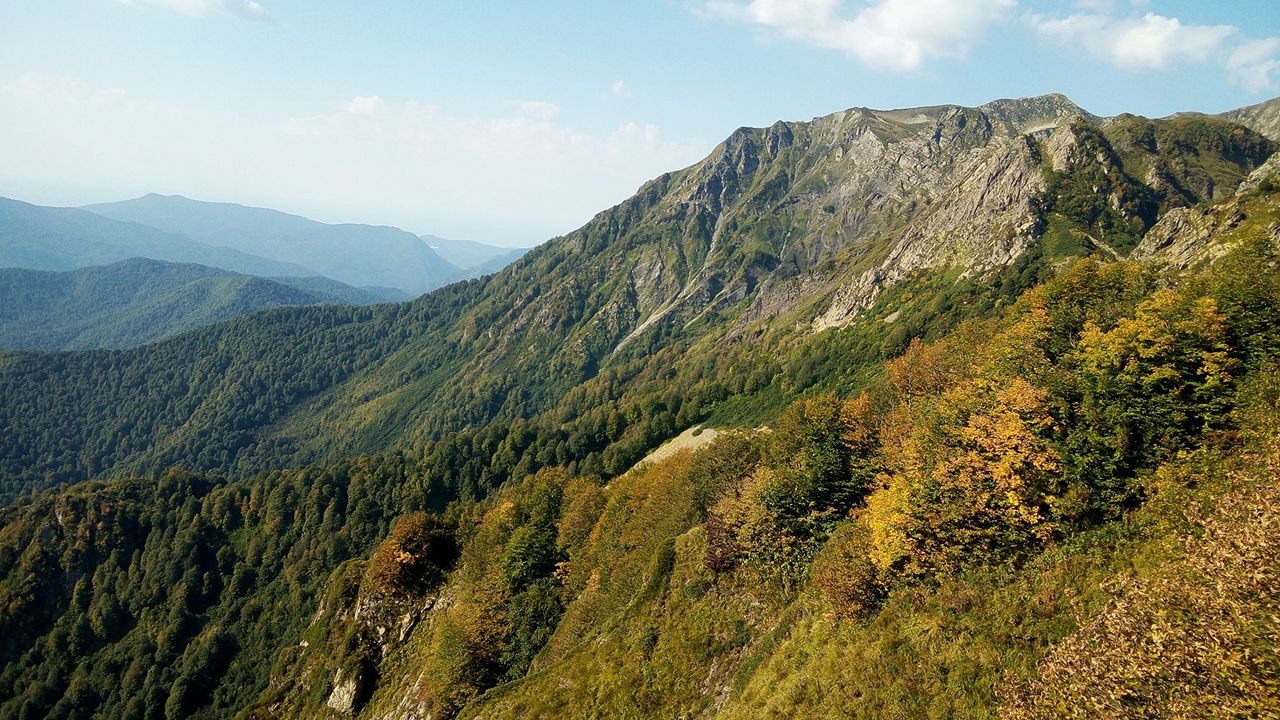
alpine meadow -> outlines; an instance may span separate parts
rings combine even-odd
[[[1182,7],[1172,0],[1144,4],[935,0],[690,2],[654,9],[388,7],[343,11],[283,0],[92,0],[82,8],[7,9],[17,61],[0,60],[0,81],[28,65],[77,66],[86,79],[51,84],[29,71],[0,92],[39,123],[0,109],[2,186],[42,204],[0,198],[0,719],[378,720],[867,718],[1102,719],[1280,718],[1280,101],[1249,97],[1280,87],[1280,15],[1275,9]],[[1073,91],[892,110],[859,107],[734,131],[689,152],[667,128],[736,114],[774,117],[836,94],[945,100],[1011,85],[1038,90],[1048,77]],[[440,98],[431,104],[361,96],[337,110],[274,116],[268,93],[297,108],[358,81],[389,97],[417,82]],[[492,119],[449,102],[558,93],[565,104],[508,100]],[[619,181],[640,189],[582,222],[566,209],[599,198]],[[58,18],[81,34],[40,49],[22,38]],[[664,125],[592,129],[623,111],[664,117]],[[93,89],[95,62],[146,90]],[[298,39],[346,32],[353,44],[317,54]],[[703,58],[695,40],[713,37],[737,57]],[[64,171],[61,143],[80,149],[84,130],[95,144]],[[134,58],[97,53],[128,37],[139,44]],[[1199,96],[1233,104],[1151,112]],[[205,66],[173,54],[183,45],[222,64]],[[573,228],[540,243],[544,217]],[[144,98],[165,91],[187,99],[170,107]]]

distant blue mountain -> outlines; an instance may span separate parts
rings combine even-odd
[[[44,207],[0,197],[0,266],[47,270],[67,270],[110,263],[134,257],[143,257],[174,262],[196,263],[242,273],[264,276],[303,276],[316,274],[303,265],[269,259],[226,247],[215,247],[181,235],[134,223],[115,220],[80,209]]]
[[[150,194],[133,200],[86,206],[86,211],[117,220],[139,223],[163,231],[180,234],[210,246],[228,248],[285,263],[306,267],[314,273],[355,286],[377,286],[401,289],[415,296],[463,277],[459,267],[445,259],[417,236],[394,227],[353,224],[330,225],[269,209],[193,200],[182,196]]]

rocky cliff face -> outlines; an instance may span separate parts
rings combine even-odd
[[[1274,141],[1280,141],[1280,97],[1265,102],[1222,113],[1218,117],[1228,121],[1240,124],[1253,130],[1265,136]]]
[[[701,164],[650,183],[632,200],[601,215],[569,239],[572,246],[627,278],[593,320],[616,347],[665,322],[683,326],[711,312],[741,307],[740,324],[784,314],[822,298],[809,320],[818,329],[844,324],[868,307],[882,290],[921,270],[953,267],[969,278],[1012,263],[1036,244],[1046,228],[1046,207],[1057,204],[1060,217],[1088,236],[1084,245],[1116,255],[1125,253],[1165,210],[1228,195],[1275,147],[1267,140],[1227,122],[1202,117],[1193,127],[1178,119],[1154,121],[1128,116],[1104,121],[1058,95],[993,102],[977,108],[948,106],[889,111],[856,108],[802,123],[778,123],[766,129],[739,129]],[[1057,197],[1069,185],[1101,197],[1135,237],[1117,248],[1091,225],[1098,217],[1079,217]]]

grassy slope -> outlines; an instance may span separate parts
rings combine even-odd
[[[556,637],[576,641],[557,657],[554,640],[543,666],[519,682],[492,690],[461,713],[468,718],[598,717],[775,717],[919,718],[995,717],[1010,684],[1032,677],[1044,656],[1112,601],[1121,579],[1139,581],[1170,574],[1186,558],[1181,538],[1196,531],[1220,499],[1259,482],[1275,483],[1257,456],[1229,463],[1202,455],[1170,465],[1161,473],[1194,484],[1167,486],[1139,513],[1071,540],[1020,569],[996,568],[894,593],[877,614],[862,622],[835,619],[818,595],[806,591],[788,598],[753,586],[748,578],[715,578],[702,563],[706,535],[699,526],[677,533],[652,532],[645,541],[656,550],[646,558],[618,558],[617,566],[664,567],[661,575],[643,576],[642,593],[629,586],[612,598],[612,607],[588,629],[572,622],[573,605]]]

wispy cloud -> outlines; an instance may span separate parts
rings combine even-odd
[[[931,58],[963,59],[993,25],[1004,19],[1016,4],[1015,0],[883,0],[861,5],[850,14],[839,0],[709,0],[698,7],[701,14],[708,17],[742,22],[787,39],[822,48],[841,51],[873,67],[907,72],[920,70]]]
[[[692,161],[689,146],[665,140],[657,125],[628,122],[600,134],[574,129],[559,120],[560,106],[544,101],[513,101],[506,104],[512,111],[493,117],[465,116],[448,112],[437,105],[416,101],[388,102],[377,96],[360,96],[344,102],[333,112],[287,119],[282,127],[287,135],[358,143],[362,146],[385,144],[389,150],[399,148],[410,154],[471,158],[478,163],[535,161],[531,167],[566,171],[599,164],[601,159],[623,160],[629,164],[648,157],[644,164],[654,164],[654,175],[676,163]],[[548,159],[555,159],[552,166],[539,165]]]
[[[494,114],[468,114],[423,101],[360,97],[339,104],[329,112],[287,119],[278,126],[274,152],[302,159],[279,165],[299,170],[277,180],[323,200],[345,186],[344,194],[387,205],[387,218],[407,206],[439,218],[494,217],[494,199],[500,199],[503,218],[521,217],[526,231],[535,238],[547,228],[569,229],[598,211],[629,196],[645,180],[695,161],[705,154],[705,144],[672,141],[655,124],[633,121],[598,130],[580,128],[564,118],[560,106],[540,100],[510,101]],[[451,231],[447,225],[422,224],[427,231]]]
[[[1148,12],[1138,15],[1133,10],[1148,4],[1143,0],[1084,0],[1076,5],[1093,10],[1060,17],[1052,17],[1035,14],[1028,15],[1029,24],[1041,39],[1061,46],[1082,49],[1091,56],[1126,71],[1136,73],[1168,71],[1193,65],[1216,64],[1224,68],[1231,81],[1253,93],[1275,89],[1280,78],[1280,38],[1247,39],[1239,27],[1227,24],[1213,25],[1186,23],[1178,18]],[[1133,14],[1123,14],[1125,7]]]
[[[1280,78],[1280,38],[1273,37],[1247,42],[1236,48],[1227,59],[1226,65],[1234,81],[1249,91],[1255,93],[1276,89]]]
[[[1230,25],[1200,25],[1183,23],[1177,18],[1148,13],[1136,18],[1121,18],[1109,15],[1080,13],[1060,18],[1032,17],[1032,23],[1041,37],[1063,45],[1082,47],[1093,56],[1126,70],[1135,72],[1164,70],[1183,65],[1207,62],[1222,51],[1226,43],[1237,31]]]
[[[118,87],[96,87],[75,76],[28,72],[3,88],[12,100],[22,102],[34,108],[57,112],[75,109],[125,115],[141,115],[159,118],[179,117],[187,111],[182,106],[141,99],[136,97],[126,90]]]
[[[524,100],[510,103],[518,112],[522,116],[545,120],[551,120],[558,116],[560,112],[560,107],[552,103],[543,101],[531,100]]]
[[[21,180],[31,186],[67,187],[69,178],[79,178],[84,187],[110,187],[112,196],[154,191],[277,205],[332,221],[380,221],[423,232],[502,242],[535,242],[577,226],[600,210],[629,196],[645,181],[703,157],[710,142],[675,142],[654,125],[634,120],[600,128],[578,126],[557,105],[541,100],[513,100],[485,113],[464,112],[429,102],[393,99],[371,94],[349,97],[315,113],[283,118],[253,109],[167,105],[124,88],[90,83],[74,77],[33,72],[0,81],[0,124],[8,141],[0,145],[0,185]]]
[[[148,5],[160,7],[194,17],[204,17],[216,14],[232,14],[251,19],[266,19],[267,13],[264,7],[254,0],[115,0],[122,4],[134,6],[139,5]]]

